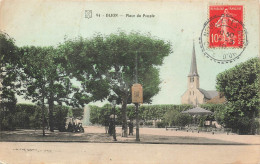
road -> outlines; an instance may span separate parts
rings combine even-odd
[[[231,163],[238,164],[260,164],[260,152],[259,145],[198,145],[164,144],[137,144],[133,143],[129,144],[117,143],[73,143],[51,142],[0,142],[0,163],[17,164],[93,164],[105,164],[109,163],[124,164],[137,163],[146,164],[164,164],[168,163],[181,164],[231,164]]]

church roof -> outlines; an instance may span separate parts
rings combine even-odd
[[[218,92],[216,91],[210,90],[212,91],[207,91],[203,89],[199,88],[198,88],[201,93],[206,97],[204,98],[211,99],[217,96],[218,96]]]
[[[193,41],[193,45],[192,60],[191,61],[190,72],[188,76],[200,76],[198,74],[196,61],[196,57],[194,43]]]

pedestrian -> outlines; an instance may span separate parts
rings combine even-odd
[[[132,134],[133,136],[133,121],[131,119],[128,125],[129,127],[129,135]]]
[[[108,131],[110,136],[112,136],[113,130],[113,122],[111,118],[109,121],[109,126]]]
[[[105,127],[105,132],[106,134],[109,133],[109,121],[107,116],[105,119],[104,125]]]
[[[69,122],[67,131],[70,132],[74,131],[73,130],[72,124],[73,123]]]

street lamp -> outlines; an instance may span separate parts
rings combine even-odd
[[[116,100],[112,100],[113,116],[114,114],[113,119],[113,137],[114,141],[117,141],[116,137],[116,133],[115,122],[115,112]]]

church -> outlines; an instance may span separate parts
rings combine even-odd
[[[221,103],[225,102],[225,97],[217,92],[218,91],[208,91],[201,88],[200,87],[199,80],[199,76],[197,68],[196,57],[194,43],[193,44],[193,48],[191,62],[190,71],[188,75],[188,80],[187,89],[181,98],[181,103],[184,104],[190,104],[196,106],[197,106],[200,104],[209,103],[213,103],[218,104],[216,103]]]

